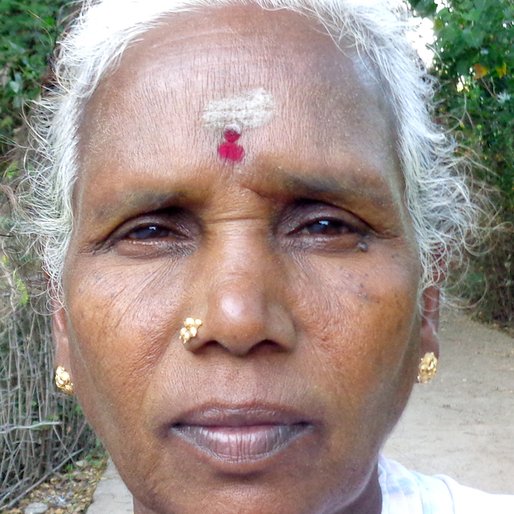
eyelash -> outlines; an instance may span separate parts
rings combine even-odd
[[[290,232],[289,235],[294,236],[301,237],[302,235],[323,238],[339,237],[348,234],[354,234],[359,232],[340,219],[326,218],[321,218],[309,222]],[[133,242],[145,243],[146,242],[164,240],[171,237],[177,241],[185,237],[157,223],[152,223],[139,226],[128,231],[121,239]]]
[[[341,219],[330,217],[319,217],[318,219],[310,220],[299,227],[289,232],[290,235],[301,234],[306,232],[312,235],[319,235],[323,236],[340,235],[344,233],[360,232]],[[148,239],[164,239],[168,237],[172,234],[176,237],[183,237],[181,234],[166,227],[159,223],[146,223],[135,227],[127,231],[121,238],[136,241],[142,241]],[[148,232],[147,237],[138,237],[138,233],[144,232]],[[308,232],[310,228],[318,226],[320,230],[315,230],[311,233]],[[338,234],[326,234],[326,232],[334,229]]]
[[[326,237],[337,236],[348,233],[354,233],[358,231],[349,225],[349,224],[340,219],[327,217],[321,217],[318,219],[309,221],[293,231],[292,234],[301,234],[306,232],[310,235],[317,236],[322,236]],[[308,230],[317,226],[320,230],[315,229],[312,233]],[[331,231],[332,233],[326,233]]]
[[[161,256],[184,256],[190,254],[194,251],[198,225],[191,220],[189,214],[181,209],[164,209],[155,212],[145,213],[128,220],[112,232],[104,242],[96,248],[100,251],[114,249],[121,255],[136,258],[157,258]]]
[[[150,224],[145,224],[134,228],[128,231],[123,238],[134,241],[143,241],[149,239],[164,239],[168,237],[172,231],[158,223],[154,223]],[[149,232],[148,237],[138,237],[137,234],[145,231]],[[163,233],[164,231],[165,235]]]
[[[363,221],[337,207],[319,202],[301,200],[290,206],[278,217],[275,235],[280,238],[280,233],[288,239],[285,244],[301,251],[318,251],[336,253],[356,248],[363,237],[367,236],[371,230]],[[111,237],[111,244],[118,248],[120,252],[135,256],[157,256],[166,254],[189,254],[195,250],[201,230],[198,225],[198,220],[191,219],[192,214],[182,211],[164,212],[160,211],[136,218],[120,228]]]

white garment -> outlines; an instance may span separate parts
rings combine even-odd
[[[445,476],[428,476],[415,472],[411,472],[396,462],[382,457],[379,461],[379,478],[383,499],[382,514],[514,514],[514,496],[489,494],[464,486]]]

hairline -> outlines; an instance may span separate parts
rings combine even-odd
[[[449,176],[451,169],[459,166],[452,153],[453,145],[431,122],[423,101],[424,96],[431,97],[431,84],[423,84],[418,72],[414,73],[412,65],[407,62],[405,45],[398,51],[395,46],[399,25],[377,34],[366,25],[367,8],[371,13],[375,7],[366,7],[366,2],[358,0],[219,0],[215,2],[203,0],[176,0],[172,5],[166,0],[149,0],[152,8],[143,19],[138,15],[142,0],[128,1],[130,22],[118,29],[117,36],[107,40],[102,34],[84,50],[80,46],[91,32],[95,16],[102,16],[102,9],[116,6],[119,2],[107,0],[102,2],[87,1],[77,29],[61,45],[65,59],[58,60],[57,73],[59,84],[59,93],[40,103],[50,117],[48,134],[56,149],[63,146],[63,138],[56,129],[67,125],[67,135],[73,134],[71,143],[57,152],[45,154],[53,168],[54,181],[50,186],[61,193],[65,190],[53,227],[60,227],[60,240],[47,227],[46,240],[42,233],[39,242],[43,244],[44,265],[57,296],[62,299],[62,275],[65,258],[73,226],[71,198],[78,171],[78,133],[85,106],[103,78],[117,67],[127,48],[136,44],[145,33],[164,22],[171,14],[234,5],[255,4],[266,9],[282,9],[310,16],[321,24],[337,44],[344,38],[352,38],[359,61],[365,64],[368,60],[391,97],[389,102],[397,128],[397,152],[405,185],[405,199],[415,230],[423,272],[420,289],[438,282],[452,253],[459,255],[465,245],[463,233],[472,222],[473,212],[467,187],[462,180],[459,184]],[[421,204],[438,188],[449,196],[458,194],[467,208],[459,212],[446,209],[433,198],[435,204],[448,219],[440,220]],[[347,18],[334,21],[340,8]],[[443,227],[445,222],[448,226],[445,231],[436,229],[436,224]],[[445,256],[440,267],[437,254]],[[41,218],[38,223],[42,231],[45,220]],[[440,173],[438,167],[445,170],[446,175]],[[406,69],[395,70],[395,65]],[[422,175],[430,171],[428,178]],[[91,19],[83,21],[88,14]],[[86,10],[91,5],[94,11]]]

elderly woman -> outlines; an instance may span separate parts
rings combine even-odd
[[[458,485],[450,479],[421,476],[379,456],[381,447],[403,411],[415,381],[427,382],[435,372],[440,281],[452,256],[459,252],[475,212],[464,181],[456,175],[451,145],[430,120],[426,102],[431,89],[403,36],[403,24],[384,3],[357,0],[105,0],[89,2],[62,44],[56,67],[58,86],[40,105],[38,165],[29,170],[31,190],[24,207],[32,219],[18,228],[36,234],[52,296],[58,387],[75,395],[134,496],[135,513],[338,513],[385,514],[514,512],[514,498],[488,495]]]

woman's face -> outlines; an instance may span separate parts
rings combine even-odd
[[[404,407],[416,375],[419,355],[433,343],[416,307],[420,272],[412,227],[403,200],[402,178],[395,150],[394,126],[382,86],[350,50],[345,58],[324,31],[298,15],[246,7],[174,16],[125,52],[119,70],[105,78],[87,106],[80,131],[80,173],[74,196],[75,224],[64,277],[65,307],[54,316],[58,363],[70,368],[78,399],[136,498],[136,511],[150,513],[244,512],[248,513],[379,512],[380,504],[375,467],[378,450]],[[178,334],[187,316],[203,320],[197,337],[184,346]]]

